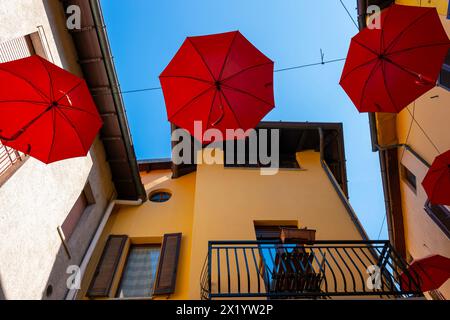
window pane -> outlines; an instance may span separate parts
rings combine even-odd
[[[130,251],[125,268],[123,272],[120,287],[117,294],[118,297],[147,297],[152,295],[155,278],[158,265],[158,261],[160,253],[160,246],[135,246],[130,248]]]

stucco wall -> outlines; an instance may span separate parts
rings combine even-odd
[[[3,294],[8,299],[37,299],[46,298],[45,293],[47,287],[50,283],[53,288],[53,294],[47,298],[57,299],[64,298],[66,291],[66,269],[68,265],[79,264],[99,221],[114,190],[104,152],[102,143],[97,139],[87,157],[68,160],[46,165],[32,158],[28,159],[18,171],[0,187],[0,278]],[[38,31],[38,26],[42,26],[41,35],[49,60],[73,73],[81,75],[70,35],[65,31],[62,7],[59,1],[15,0],[13,1],[0,1],[0,41],[5,41]],[[56,228],[62,224],[89,179],[97,203],[83,216],[68,243],[72,257],[69,261]]]
[[[306,227],[317,230],[316,236],[317,240],[361,240],[361,237],[320,164],[320,153],[312,151],[297,153],[297,159],[304,170],[281,169],[276,175],[262,176],[258,169],[244,168],[225,168],[221,165],[198,165],[197,172],[192,245],[194,249],[191,257],[190,288],[189,297],[198,299],[200,290],[200,272],[206,256],[208,240],[256,240],[254,221],[297,221],[299,227]]]
[[[170,299],[188,299],[191,249],[193,212],[196,178],[196,174],[192,173],[177,179],[171,179],[171,170],[156,170],[141,176],[147,193],[160,189],[171,192],[172,196],[169,201],[162,203],[147,201],[139,206],[117,206],[111,216],[87,269],[79,295],[80,299],[85,296],[108,235],[112,234],[129,236],[132,244],[152,243],[160,244],[164,234],[182,232],[182,237],[176,286],[175,294],[171,295]],[[119,282],[122,264],[118,271],[115,282]],[[165,295],[160,299],[166,299]]]

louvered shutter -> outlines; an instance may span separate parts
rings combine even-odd
[[[114,277],[124,248],[127,241],[128,237],[124,235],[110,235],[105,246],[100,260],[89,288],[87,295],[90,297],[107,297],[111,288]]]
[[[154,295],[169,294],[174,293],[176,282],[177,268],[179,256],[181,241],[182,233],[174,233],[172,234],[165,234],[162,245],[157,274],[154,291]]]

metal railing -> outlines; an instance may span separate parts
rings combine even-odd
[[[4,174],[5,174],[8,169],[18,162],[23,160],[23,155],[19,152],[13,149],[3,145],[0,142],[0,177]]]
[[[208,252],[201,275],[201,299],[248,297],[285,298],[329,298],[337,296],[379,296],[383,298],[402,298],[421,295],[419,288],[419,277],[408,270],[408,265],[395,251],[388,241],[317,241],[306,245],[284,244],[274,241],[209,241]]]

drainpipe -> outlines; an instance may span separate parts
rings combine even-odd
[[[83,279],[88,265],[97,246],[106,225],[110,217],[113,210],[116,205],[121,205],[138,206],[142,204],[143,200],[139,199],[135,201],[125,200],[120,200],[119,199],[110,201],[92,239],[79,267],[79,277],[80,281]],[[80,289],[70,289],[66,295],[66,300],[75,300]]]
[[[377,150],[382,151],[399,148],[404,148],[412,154],[423,164],[427,167],[429,168],[432,166],[409,145],[404,143],[399,144],[395,144],[391,145],[381,146],[376,143],[374,144]]]

